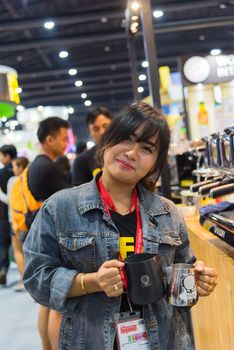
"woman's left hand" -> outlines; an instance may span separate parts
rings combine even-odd
[[[197,286],[197,291],[199,296],[207,296],[211,294],[214,290],[217,284],[217,272],[212,268],[204,266],[206,265],[201,261],[197,261],[194,265],[195,274],[196,278]]]

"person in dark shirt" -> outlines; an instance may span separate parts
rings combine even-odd
[[[72,183],[76,186],[84,183],[89,181],[101,170],[100,166],[95,158],[96,149],[96,145],[94,147],[87,151],[77,156],[73,164],[72,171]],[[105,131],[108,125],[111,123],[112,117],[111,113],[104,107],[97,107],[89,112],[86,117],[86,122],[88,130],[91,137],[97,145],[102,135]]]
[[[41,144],[41,152],[34,160],[29,167],[28,174],[28,185],[31,192],[37,201],[43,201],[59,190],[71,187],[69,180],[62,170],[56,165],[55,160],[59,157],[63,156],[67,146],[67,140],[69,124],[64,120],[58,117],[51,117],[40,122],[37,134],[39,140]],[[43,350],[51,349],[56,350],[57,348],[57,342],[60,325],[60,314],[48,308],[41,306],[39,312],[38,325],[40,334],[42,341]]]
[[[1,201],[0,202],[0,286],[5,286],[6,282],[6,277],[9,265],[9,248],[11,243],[10,234],[10,226],[8,218],[8,206]],[[12,161],[17,155],[17,151],[14,145],[5,145],[0,148],[0,161],[4,166],[0,171],[0,186],[2,191],[6,194],[7,192],[7,183],[10,177],[14,176],[12,169]]]

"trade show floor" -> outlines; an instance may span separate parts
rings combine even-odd
[[[37,329],[37,317],[39,305],[34,302],[27,292],[15,292],[14,288],[20,280],[20,277],[15,264],[11,263],[7,279],[7,283],[6,287],[0,289],[0,349],[17,350],[40,350],[41,348],[39,336]]]

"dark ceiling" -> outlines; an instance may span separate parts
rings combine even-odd
[[[19,75],[19,83],[23,90],[21,97],[21,103],[28,108],[40,105],[72,105],[76,111],[71,117],[71,121],[80,136],[84,132],[83,123],[83,118],[89,107],[84,106],[84,101],[81,97],[81,93],[86,93],[88,99],[92,101],[92,105],[104,105],[108,107],[114,112],[133,100],[133,92],[127,44],[125,13],[128,0],[0,0],[0,64],[8,65],[16,69]],[[177,70],[177,60],[180,55],[202,52],[207,53],[214,48],[219,48],[225,51],[232,51],[234,44],[234,0],[151,0],[152,10],[160,9],[164,11],[164,16],[158,19],[153,18],[154,30],[158,53],[159,65],[169,65],[172,70]],[[139,75],[147,70],[140,65],[145,58],[144,54],[142,29],[140,28],[136,41],[136,50]],[[46,20],[52,20],[56,23],[54,29],[50,30],[45,29],[43,25]],[[61,50],[67,50],[70,55],[62,60],[58,55]],[[140,83],[144,88],[143,97],[148,94],[147,80]],[[70,76],[67,71],[71,68],[76,68],[78,72],[76,76]],[[74,85],[75,80],[82,80],[83,84],[80,88]]]

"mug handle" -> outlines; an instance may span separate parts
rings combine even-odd
[[[169,267],[166,267],[166,272],[167,280],[167,284],[170,284],[172,279],[172,275],[173,269],[171,266],[167,266]]]

